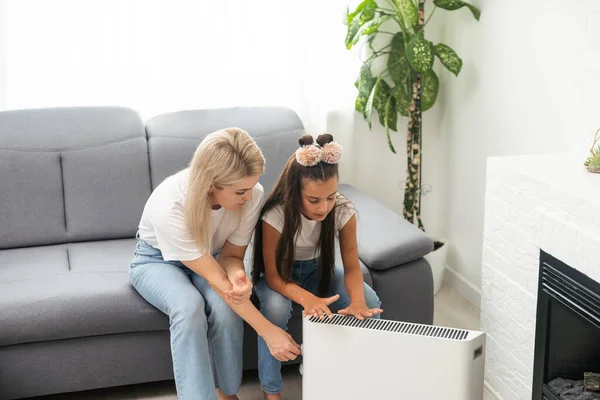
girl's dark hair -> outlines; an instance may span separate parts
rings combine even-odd
[[[264,260],[262,246],[262,216],[278,205],[282,206],[284,221],[283,229],[276,250],[276,267],[280,277],[286,282],[292,282],[292,272],[295,255],[295,241],[300,233],[301,223],[302,187],[304,180],[322,181],[324,182],[334,177],[339,177],[338,165],[321,162],[314,166],[306,167],[297,162],[294,153],[289,159],[274,188],[268,197],[262,209],[255,232],[254,249],[253,282],[257,282],[260,275],[264,270]],[[334,268],[335,258],[336,208],[334,208],[322,222],[320,236],[317,248],[319,254],[319,278],[318,293],[321,297],[326,296],[330,288]],[[333,136],[329,134],[321,134],[316,141],[320,147],[333,141]],[[304,134],[299,140],[300,147],[313,144],[313,136]]]

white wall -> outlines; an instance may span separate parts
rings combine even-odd
[[[445,105],[440,146],[447,155],[444,180],[448,183],[444,194],[443,231],[452,242],[448,264],[459,276],[480,289],[486,157],[490,156],[528,154],[577,152],[583,163],[596,129],[600,128],[600,2],[592,0],[483,0],[476,4],[482,8],[481,22],[475,23],[465,10],[446,14],[446,42],[457,50],[464,61],[463,71],[457,80],[445,77]]]
[[[49,2],[45,0],[0,0],[0,109],[9,109],[84,105],[117,105],[131,107],[140,113],[144,119],[160,113],[186,109],[272,105],[291,107],[298,113],[311,133],[322,132],[325,112],[338,104],[338,98],[349,98],[339,83],[350,82],[348,89],[352,91],[353,76],[345,77],[352,55],[344,47],[345,27],[342,23],[347,0],[289,2],[276,0],[245,1],[223,0],[217,2],[148,0],[107,1],[103,0],[75,1]]]
[[[423,216],[428,234],[447,237],[451,243],[448,259],[451,280],[472,301],[477,302],[481,281],[481,267],[486,159],[490,156],[573,152],[579,154],[583,163],[595,132],[600,126],[600,2],[591,0],[473,0],[482,10],[481,20],[477,23],[466,9],[450,12],[438,9],[426,34],[434,42],[442,41],[455,49],[464,62],[462,71],[458,78],[446,71],[440,73],[441,86],[437,106],[424,114],[424,140],[423,181],[434,190],[423,198]],[[393,155],[387,148],[383,128],[375,121],[372,133],[358,113],[347,112],[344,119],[339,115],[335,127],[342,126],[351,131],[352,140],[346,134],[346,148],[351,149],[353,164],[351,168],[346,165],[343,180],[352,183],[398,213],[402,212],[403,184],[406,165],[405,149],[406,118],[398,119],[399,132],[392,136],[399,154]],[[352,97],[347,108],[352,108]]]

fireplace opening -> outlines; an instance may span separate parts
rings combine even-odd
[[[542,251],[540,257],[540,272],[538,290],[538,304],[536,322],[536,336],[534,360],[533,400],[600,400],[600,284],[573,268]]]

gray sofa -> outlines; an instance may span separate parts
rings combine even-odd
[[[151,192],[164,178],[186,166],[200,140],[208,133],[224,127],[239,126],[254,136],[267,158],[267,173],[260,179],[268,193],[288,156],[296,149],[303,127],[297,115],[287,108],[239,108],[175,112],[151,118],[145,125],[135,111],[115,106],[0,111],[0,400],[172,379],[168,318],[144,301],[129,284],[128,269],[135,243],[134,237],[144,204]],[[356,204],[359,214],[359,252],[366,282],[374,287],[383,302],[384,318],[431,324],[433,317],[432,277],[429,267],[422,257],[432,249],[432,242],[422,233],[390,210],[348,185],[341,185],[340,190]],[[247,326],[245,340],[245,368],[256,367],[256,336]],[[297,309],[289,331],[301,342],[301,319]]]

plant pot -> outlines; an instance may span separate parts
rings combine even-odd
[[[589,165],[588,167],[587,165],[587,170],[592,173],[600,173],[600,166],[598,165]]]
[[[447,254],[449,245],[447,239],[441,238],[432,238],[434,241],[434,250],[430,253],[425,256],[425,258],[428,262],[431,268],[433,277],[434,291],[434,295],[440,290],[444,275],[444,271],[445,271]]]

